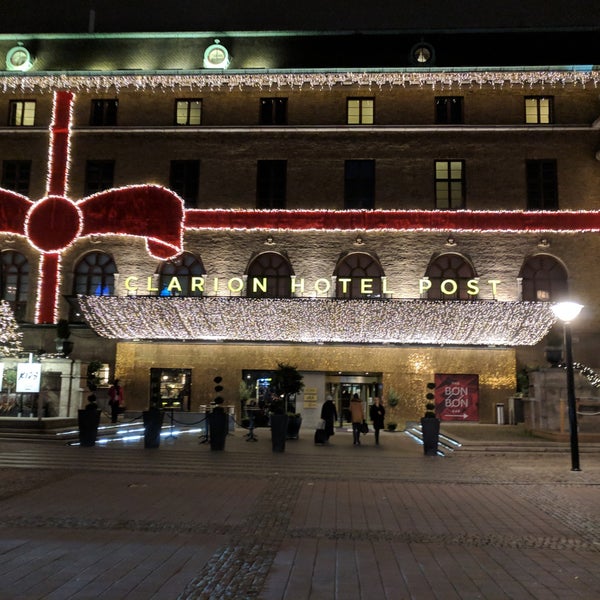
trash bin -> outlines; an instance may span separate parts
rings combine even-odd
[[[505,425],[505,415],[504,411],[505,407],[503,403],[497,403],[496,406],[496,420],[497,424]]]

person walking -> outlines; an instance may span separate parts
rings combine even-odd
[[[123,391],[121,385],[120,387],[119,379],[115,379],[113,384],[109,390],[109,404],[111,408],[111,423],[117,423],[120,406],[124,404],[123,399]]]
[[[325,432],[327,439],[334,435],[334,425],[337,418],[337,410],[334,402],[331,395],[328,395],[322,407],[321,414],[321,418],[325,424]]]
[[[374,431],[375,437],[375,444],[379,446],[379,433],[381,429],[384,429],[384,425],[385,409],[379,397],[374,397],[373,402],[370,408],[370,418],[373,424]]]
[[[362,424],[365,419],[362,403],[357,393],[355,393],[352,398],[350,404],[350,408],[353,433],[353,441],[354,445],[361,445],[360,436]]]

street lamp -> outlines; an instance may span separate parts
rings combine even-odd
[[[572,340],[570,323],[578,316],[583,306],[577,303],[568,301],[559,303],[552,305],[552,310],[555,316],[563,322],[564,332],[565,357],[567,377],[567,395],[570,435],[572,471],[580,471],[579,460],[577,421],[572,350]]]

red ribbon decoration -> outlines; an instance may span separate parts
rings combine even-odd
[[[56,323],[61,253],[80,237],[98,234],[118,234],[144,237],[149,253],[159,259],[173,258],[182,252],[182,238],[184,213],[182,200],[174,193],[160,186],[142,185],[104,191],[74,203],[66,197],[72,103],[75,96],[69,92],[55,92],[53,118],[50,130],[50,158],[48,168],[47,196],[36,203],[11,191],[0,189],[0,231],[22,235],[41,253],[40,270],[36,311],[36,323]]]

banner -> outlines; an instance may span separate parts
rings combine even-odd
[[[478,421],[479,388],[478,375],[472,374],[435,374],[435,414],[442,421]]]
[[[19,363],[17,366],[17,372],[16,393],[39,393],[40,389],[41,375],[41,363]]]

